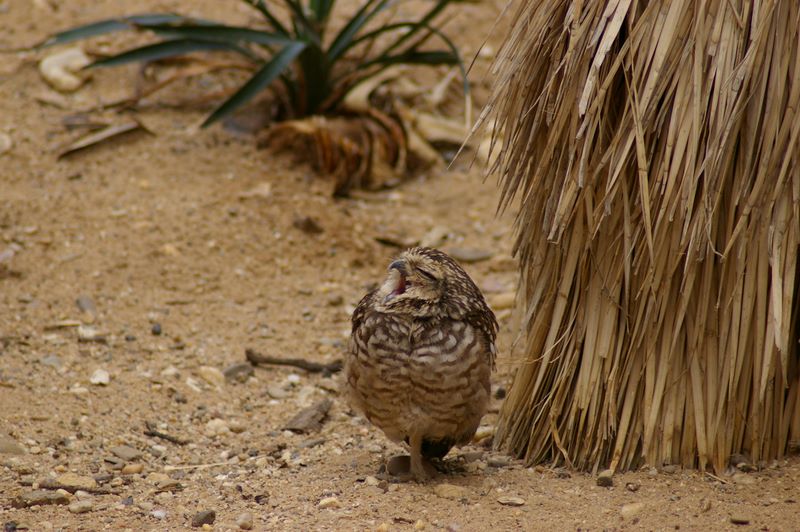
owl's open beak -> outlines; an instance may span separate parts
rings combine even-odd
[[[388,269],[390,270],[395,269],[399,271],[402,276],[406,276],[407,274],[406,265],[405,261],[401,260],[402,259],[397,259],[390,264]]]
[[[390,276],[386,283],[390,283],[389,287],[390,291],[384,299],[384,302],[387,302],[399,295],[404,293],[406,288],[406,265],[404,261],[400,260],[395,260],[390,264],[389,269]]]

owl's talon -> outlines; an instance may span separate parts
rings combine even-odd
[[[417,470],[412,469],[411,458],[409,455],[397,455],[389,458],[386,463],[385,468],[387,474],[402,482],[406,482],[412,480],[423,481],[432,477],[435,477],[438,472],[434,464],[425,458],[421,456],[421,467]]]

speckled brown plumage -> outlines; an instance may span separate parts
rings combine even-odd
[[[392,440],[409,443],[412,474],[419,479],[426,477],[422,458],[442,458],[454,445],[467,443],[474,434],[488,406],[490,394],[490,373],[494,366],[497,323],[477,286],[454,260],[441,251],[427,248],[414,248],[405,252],[389,266],[388,276],[382,285],[365,296],[354,311],[352,333],[346,367],[347,386],[351,403]]]

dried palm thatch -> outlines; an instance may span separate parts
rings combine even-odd
[[[748,452],[754,461],[781,457],[789,441],[800,439],[800,366],[796,328],[800,181],[800,4],[794,0],[614,0],[596,1],[544,0],[518,3],[516,22],[496,62],[496,90],[481,119],[495,128],[503,207],[519,199],[516,250],[523,264],[521,293],[525,306],[526,350],[502,413],[496,442],[532,462],[552,460],[588,470],[608,465],[613,469],[672,463],[723,470],[731,453]]]

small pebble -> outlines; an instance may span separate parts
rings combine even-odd
[[[110,376],[109,372],[103,369],[98,369],[90,376],[90,383],[94,385],[105,386],[110,383]]]
[[[756,479],[752,476],[746,473],[738,472],[732,476],[733,482],[737,484],[744,485],[752,485],[756,483]]]
[[[93,509],[93,504],[91,500],[80,500],[73,503],[69,504],[68,509],[69,512],[75,514],[81,514],[91,512]]]
[[[206,434],[210,436],[217,436],[229,433],[230,431],[229,427],[226,421],[218,418],[210,419],[206,424],[205,429]]]
[[[603,487],[609,487],[613,486],[613,470],[608,469],[601,472],[598,476],[596,480],[596,485]]]
[[[200,527],[204,525],[209,525],[214,523],[216,516],[215,510],[203,510],[196,513],[191,522],[191,527]]]
[[[243,383],[247,381],[249,377],[254,376],[254,367],[249,363],[239,363],[228,367],[223,371],[224,377],[229,381]]]
[[[235,522],[239,529],[246,530],[251,530],[253,527],[253,522],[254,522],[252,514],[248,513],[243,513],[237,517]]]
[[[0,431],[0,454],[5,454],[18,455],[25,454],[25,449],[18,444],[14,439]]]
[[[510,506],[521,506],[525,504],[525,500],[523,498],[510,496],[500,496],[497,500],[501,505]]]
[[[108,342],[105,336],[99,332],[93,327],[86,325],[80,325],[77,329],[78,338],[79,342],[83,342],[87,343],[89,342],[104,343]]]
[[[66,505],[70,503],[70,499],[69,494],[60,490],[54,492],[43,490],[33,490],[35,491],[24,492],[12,501],[13,508],[25,508],[42,505]]]
[[[96,307],[92,299],[88,296],[84,295],[80,295],[76,300],[76,306],[83,312],[92,315],[96,314]]]
[[[174,479],[168,478],[168,479],[155,482],[155,486],[158,491],[164,492],[178,490],[183,489],[182,485],[178,481]]]
[[[146,479],[147,481],[155,484],[171,480],[169,476],[164,473],[158,472],[153,472],[148,474]]]
[[[752,466],[752,463],[750,459],[747,455],[740,453],[733,453],[729,458],[728,464],[732,466],[744,471],[748,466]]]
[[[208,366],[201,366],[197,371],[201,378],[211,385],[221,388],[225,385],[226,380],[225,376],[222,371],[214,367]]]
[[[567,479],[571,478],[571,476],[570,472],[566,469],[562,467],[560,467],[553,470],[556,478],[563,479]]]
[[[131,463],[125,465],[119,472],[124,475],[128,475],[137,474],[142,472],[144,468],[143,464],[139,463]]]
[[[282,388],[282,387],[276,384],[268,384],[266,387],[266,391],[269,396],[274,399],[284,399],[290,396],[290,393]]]
[[[475,461],[479,460],[483,457],[484,453],[481,451],[469,451],[461,454],[461,458],[467,463],[475,462]]]
[[[271,197],[271,183],[267,182],[263,182],[248,190],[239,194],[239,199],[256,198],[261,198],[263,199]]]
[[[160,376],[167,378],[176,378],[180,377],[180,371],[176,367],[172,366],[168,366],[168,367],[161,371]]]
[[[634,517],[643,511],[645,507],[645,504],[640,502],[636,502],[634,503],[629,503],[622,506],[620,511],[623,518],[630,519]]]
[[[151,328],[151,331],[152,335],[159,336],[162,334],[162,326],[158,323],[154,323]]]
[[[632,492],[636,492],[640,489],[640,485],[639,483],[631,482],[627,482],[625,486],[626,490]]]
[[[487,460],[487,464],[489,467],[500,468],[509,467],[510,463],[508,459],[504,457],[491,457]]]
[[[237,435],[246,431],[249,425],[240,420],[234,419],[229,422],[229,430]]]
[[[142,457],[142,453],[138,450],[134,448],[127,445],[121,445],[113,447],[108,450],[114,455],[123,460],[128,461],[132,461],[138,459]]]
[[[59,484],[71,488],[86,490],[91,490],[97,488],[97,483],[93,478],[79,475],[77,474],[68,472],[58,476],[56,479]]]
[[[750,519],[748,517],[741,515],[736,514],[730,516],[730,521],[732,524],[741,525],[746,525],[750,523]]]
[[[40,363],[46,366],[52,367],[57,370],[62,368],[63,364],[62,360],[56,355],[49,355],[40,359]]]
[[[318,504],[318,508],[322,509],[337,508],[341,506],[339,499],[336,497],[326,497],[321,499]]]
[[[161,508],[157,509],[156,509],[151,512],[152,517],[153,517],[159,520],[164,520],[167,516],[167,511],[164,509],[159,509]]]
[[[435,486],[433,490],[436,495],[442,498],[457,500],[468,497],[469,491],[464,487],[446,483],[442,483]]]
[[[11,137],[7,133],[0,132],[0,155],[1,155],[9,151],[13,145]]]
[[[297,216],[293,221],[293,226],[298,229],[307,234],[320,234],[324,232],[324,230],[317,220],[310,216]]]
[[[484,426],[479,426],[477,430],[472,439],[473,442],[478,442],[487,438],[494,436],[496,430],[494,426],[486,425],[482,425]]]
[[[156,457],[160,457],[165,455],[168,449],[166,446],[159,444],[155,444],[150,447],[149,450],[152,455]]]
[[[85,82],[86,76],[84,68],[89,65],[92,61],[80,47],[71,47],[52,53],[40,61],[39,66],[40,73],[47,83],[60,92],[72,92],[76,90]]]

